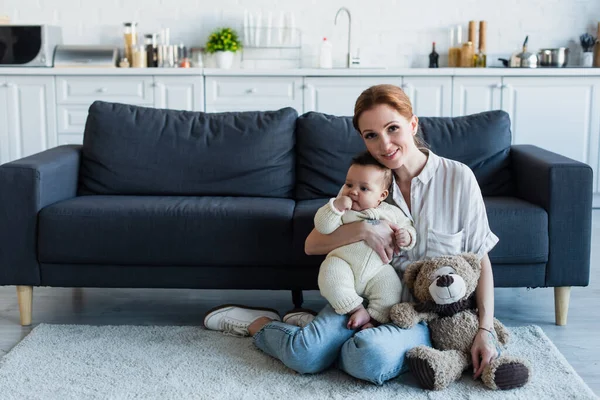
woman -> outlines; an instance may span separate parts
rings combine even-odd
[[[328,236],[313,230],[305,241],[306,254],[326,254],[337,247],[363,240],[379,254],[384,262],[391,262],[401,275],[408,264],[425,257],[471,252],[480,255],[482,270],[476,293],[480,327],[491,330],[493,323],[494,296],[491,264],[487,254],[499,240],[490,230],[480,189],[471,170],[463,164],[440,157],[427,150],[418,134],[418,118],[413,115],[410,100],[400,88],[390,85],[378,85],[365,90],[356,101],[353,124],[363,139],[367,149],[375,158],[394,172],[391,198],[413,222],[417,232],[417,246],[391,261],[396,250],[393,238],[397,227],[384,221],[361,222],[344,225]],[[284,316],[285,323],[279,322],[277,313],[267,310],[253,310],[245,307],[223,306],[208,313],[204,321],[207,328],[240,335],[251,334],[257,347],[300,373],[316,373],[328,367],[337,360],[340,368],[354,377],[380,384],[407,370],[404,360],[406,351],[418,345],[431,345],[427,326],[421,323],[409,330],[401,329],[390,323],[374,327],[370,322],[358,331],[347,329],[347,315],[337,315],[328,304],[313,320],[310,314],[298,312]],[[472,359],[474,367],[474,378],[478,378],[487,364],[498,355],[493,336],[484,329],[480,329],[472,345]],[[410,293],[402,293],[402,301],[410,301]]]

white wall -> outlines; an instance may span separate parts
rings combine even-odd
[[[11,23],[52,24],[62,26],[65,44],[121,44],[122,21],[138,21],[141,33],[158,31],[161,27],[170,27],[173,41],[182,42],[189,46],[201,46],[212,29],[225,25],[241,29],[244,9],[251,11],[294,11],[297,26],[302,29],[304,66],[315,66],[319,43],[323,35],[333,39],[335,64],[343,64],[346,45],[347,20],[344,16],[334,27],[334,17],[338,7],[347,6],[352,13],[354,47],[360,47],[363,61],[391,66],[426,66],[426,56],[430,51],[432,41],[438,42],[438,53],[447,53],[450,26],[463,23],[465,32],[469,19],[488,21],[488,52],[495,61],[496,56],[508,56],[520,46],[526,34],[530,36],[530,48],[570,46],[575,51],[571,58],[571,66],[579,62],[578,36],[586,31],[595,35],[595,27],[600,18],[600,0],[379,0],[350,0],[340,1],[318,0],[146,0],[142,1],[124,0],[1,0],[0,15],[9,15]]]

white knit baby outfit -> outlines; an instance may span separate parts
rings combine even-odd
[[[363,240],[334,249],[329,253],[321,265],[318,280],[320,291],[338,314],[346,314],[363,303],[363,294],[369,301],[367,310],[371,317],[381,323],[389,322],[389,311],[392,306],[400,302],[402,284],[395,269],[389,264],[384,263],[375,251],[368,246]],[[405,229],[410,233],[412,239],[409,246],[400,248],[408,251],[413,248],[416,242],[416,232],[411,222],[398,207],[383,202],[376,208],[372,208],[361,211],[348,210],[342,213],[333,206],[333,197],[329,202],[318,210],[314,219],[316,230],[323,234],[329,234],[344,224],[365,220],[378,220],[382,219],[396,224]]]

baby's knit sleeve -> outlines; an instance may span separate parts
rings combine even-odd
[[[314,220],[315,227],[317,231],[323,234],[329,234],[335,231],[339,227],[343,225],[342,220],[342,216],[345,214],[336,209],[333,204],[335,198],[331,198],[328,203],[323,206],[319,209],[315,215]]]
[[[399,227],[408,231],[411,237],[411,241],[409,245],[405,247],[400,247],[400,249],[404,251],[411,250],[415,245],[417,240],[417,236],[416,231],[410,219],[404,213],[399,207],[385,203],[382,203],[380,207],[385,204],[385,210],[382,214],[381,219],[385,219],[398,225]]]

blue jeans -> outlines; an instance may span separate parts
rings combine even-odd
[[[303,328],[279,322],[267,323],[254,337],[254,344],[267,354],[280,360],[288,367],[300,373],[317,373],[329,367],[337,360],[339,368],[354,377],[380,385],[408,370],[405,360],[405,353],[416,346],[423,345],[431,346],[428,326],[421,323],[410,329],[402,329],[392,324],[386,324],[361,331],[347,329],[348,316],[335,313],[331,306],[327,305],[310,324]]]

